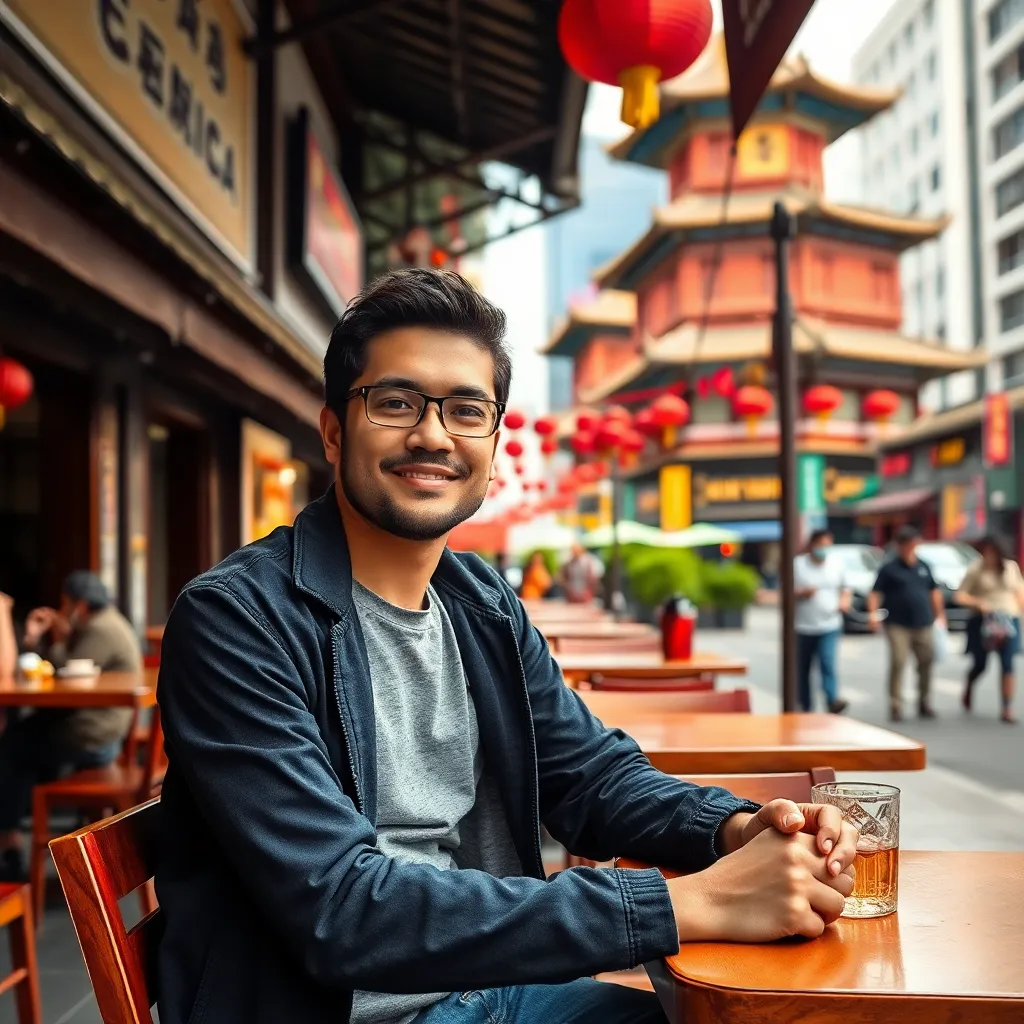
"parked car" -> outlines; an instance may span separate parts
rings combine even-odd
[[[974,613],[972,610],[956,604],[953,598],[960,586],[969,566],[978,556],[977,551],[969,545],[956,542],[928,542],[919,543],[917,550],[918,558],[928,566],[936,582],[942,588],[949,630],[965,630],[967,622]]]
[[[830,549],[830,558],[838,559],[843,568],[844,583],[851,591],[851,606],[849,611],[844,614],[844,633],[868,632],[867,599],[876,578],[878,570],[884,559],[884,553],[880,548],[863,544],[835,544]]]

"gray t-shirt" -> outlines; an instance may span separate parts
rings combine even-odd
[[[417,612],[392,605],[353,580],[353,598],[366,645],[374,698],[378,784],[377,847],[394,860],[431,865],[440,870],[473,866],[499,876],[522,874],[493,780],[483,774],[476,717],[452,623],[432,587],[427,589],[427,609]],[[357,991],[354,996],[351,1024],[402,1024],[449,993],[392,994]]]

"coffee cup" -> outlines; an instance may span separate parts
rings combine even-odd
[[[95,674],[97,670],[95,663],[92,659],[85,659],[78,658],[74,659],[68,659],[65,665],[65,670],[67,674],[74,675],[86,675]]]

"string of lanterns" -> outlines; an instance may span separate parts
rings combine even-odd
[[[4,425],[7,411],[15,409],[29,400],[34,390],[34,381],[30,372],[24,365],[10,357],[0,357],[0,430]]]

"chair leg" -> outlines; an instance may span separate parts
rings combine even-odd
[[[32,899],[37,928],[41,930],[45,908],[46,894],[46,859],[48,855],[49,829],[49,806],[44,793],[38,786],[33,793],[33,820],[29,878],[32,891]]]
[[[42,1024],[41,1004],[36,956],[31,895],[27,886],[23,891],[23,905],[24,911],[21,917],[11,923],[9,929],[12,963],[15,970],[24,969],[27,975],[15,988],[15,996],[18,1015],[18,1024]]]

